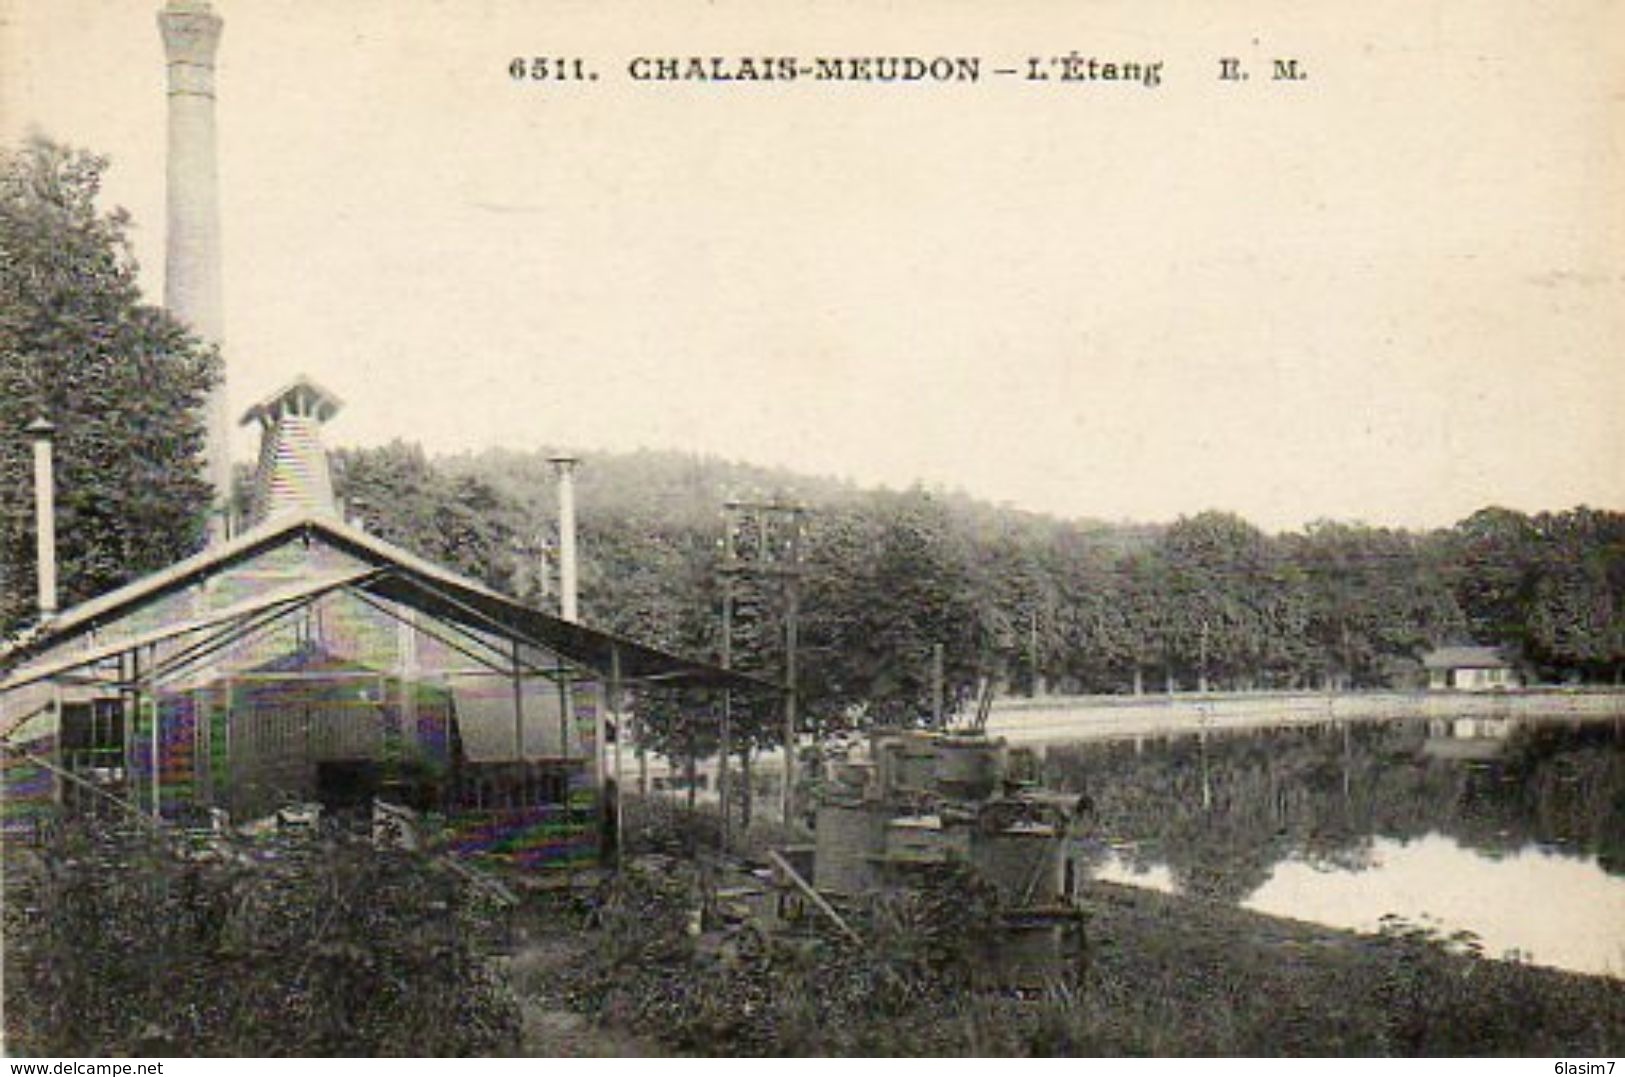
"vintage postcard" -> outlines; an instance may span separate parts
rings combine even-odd
[[[735,0],[0,0],[0,712],[7,848],[5,1045],[26,1056],[695,1054],[1553,1056],[1575,1073],[1625,1044],[1625,465],[1625,6],[1611,0],[1380,0],[1376,3]]]

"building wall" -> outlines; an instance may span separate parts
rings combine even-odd
[[[1513,670],[1506,668],[1460,668],[1452,671],[1453,686],[1459,690],[1482,691],[1516,686],[1517,681]]]

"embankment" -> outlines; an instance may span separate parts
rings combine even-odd
[[[1511,692],[1481,693],[1452,691],[1344,693],[1283,692],[1267,693],[1219,693],[1130,696],[1048,697],[997,701],[988,720],[988,732],[1014,744],[1120,738],[1186,732],[1318,724],[1333,721],[1376,721],[1406,718],[1452,719],[1463,718],[1556,720],[1625,719],[1625,689],[1529,689]]]

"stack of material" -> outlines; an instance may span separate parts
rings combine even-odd
[[[911,730],[873,734],[867,757],[833,760],[818,799],[813,879],[818,890],[833,897],[854,899],[883,890],[910,887],[943,865],[965,864],[998,895],[1001,951],[1010,953],[1009,976],[1018,983],[1033,979],[1081,943],[1081,919],[1067,890],[1066,857],[1076,804],[1073,799],[1036,788],[1034,761],[1021,753],[1008,751],[1004,742],[978,734],[945,734]]]
[[[834,760],[818,805],[815,880],[821,891],[854,896],[881,886],[901,884],[910,865],[959,861],[971,864],[1009,901],[1020,905],[1053,904],[1063,900],[1064,858],[1071,811],[1065,799],[1031,788],[1025,759],[1013,759],[1002,740],[980,736],[909,731],[876,733],[871,740],[868,759]],[[1012,771],[1022,772],[1023,780],[1011,780]]]

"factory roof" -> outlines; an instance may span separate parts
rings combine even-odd
[[[8,673],[0,690],[38,679],[32,667],[62,645],[85,636],[162,597],[204,581],[223,570],[283,544],[321,539],[370,567],[364,572],[305,580],[300,592],[345,587],[410,606],[430,615],[482,631],[496,631],[548,649],[567,661],[607,676],[615,664],[624,682],[764,691],[770,684],[705,662],[692,660],[543,612],[327,515],[280,518],[202,551],[171,566],[67,610],[0,651],[0,669]],[[243,616],[289,598],[280,592],[270,592],[220,614]],[[176,624],[154,630],[163,635],[184,624],[178,618]]]

